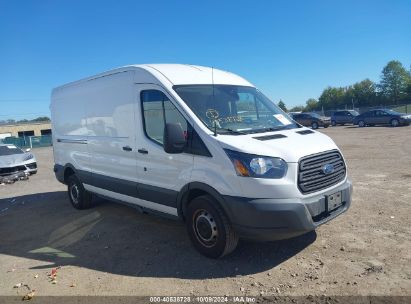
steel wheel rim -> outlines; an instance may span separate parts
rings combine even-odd
[[[79,196],[80,194],[78,186],[75,184],[73,184],[70,189],[70,196],[73,202],[73,203],[77,205],[79,201]]]
[[[208,247],[213,247],[217,243],[218,235],[219,235],[217,225],[215,221],[213,216],[207,210],[201,209],[196,212],[193,216],[193,227],[194,233],[197,239],[203,246]]]

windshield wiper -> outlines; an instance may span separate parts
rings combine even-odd
[[[280,126],[278,127],[271,127],[260,129],[253,130],[253,133],[262,133],[266,132],[275,131],[283,130],[289,128],[286,126]]]
[[[248,134],[248,133],[240,131],[237,131],[230,128],[223,128],[219,127],[219,128],[216,129],[219,130],[224,130],[230,132],[228,133],[237,134],[243,135]]]

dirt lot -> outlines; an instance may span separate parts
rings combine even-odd
[[[220,260],[213,260],[200,256],[191,245],[183,225],[178,222],[140,213],[132,208],[99,200],[95,208],[79,212],[70,206],[64,186],[56,181],[52,172],[53,160],[51,147],[34,150],[39,162],[39,172],[28,181],[21,181],[12,185],[0,186],[0,295],[24,295],[26,288],[12,288],[17,282],[26,283],[40,295],[261,295],[411,295],[411,127],[394,128],[380,127],[366,128],[336,127],[320,130],[332,137],[342,150],[348,162],[349,172],[354,184],[354,195],[351,210],[335,220],[322,226],[315,232],[291,240],[269,243],[240,242],[238,249],[232,255]],[[62,266],[58,271],[57,284],[52,284],[47,275],[55,266]]]

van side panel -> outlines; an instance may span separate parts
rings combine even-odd
[[[53,133],[52,132],[53,141],[54,159],[56,164],[63,166],[70,164],[80,172],[84,172],[83,180],[91,178],[91,154],[87,145],[88,133],[84,103],[82,98],[81,85],[77,85],[63,90],[54,90],[52,94],[51,113]]]
[[[111,184],[107,182],[107,177],[126,181],[125,187],[125,191],[128,195],[137,196],[137,188],[134,183],[126,183],[128,182],[137,182],[136,162],[135,158],[136,154],[135,139],[135,104],[133,100],[132,84],[134,71],[130,71],[116,74],[90,81],[86,89],[83,93],[84,101],[86,105],[86,113],[87,125],[89,134],[88,139],[88,145],[92,155],[93,185],[104,188]],[[114,187],[110,190],[120,189],[115,185],[110,185]]]

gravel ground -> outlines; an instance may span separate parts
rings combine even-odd
[[[341,149],[348,163],[349,173],[354,185],[353,204],[348,212],[313,232],[295,239],[269,243],[241,242],[234,254],[219,260],[207,259],[196,252],[191,245],[183,225],[179,222],[150,215],[141,214],[135,209],[98,199],[95,208],[79,211],[70,206],[64,186],[56,181],[52,171],[53,160],[51,147],[33,150],[38,160],[39,172],[28,180],[0,186],[0,295],[23,296],[27,291],[27,287],[13,288],[16,283],[26,284],[39,295],[268,295],[411,295],[411,127],[392,128],[386,127],[359,128],[346,126],[319,130],[332,137]],[[55,283],[48,276],[52,269],[59,266]]]

